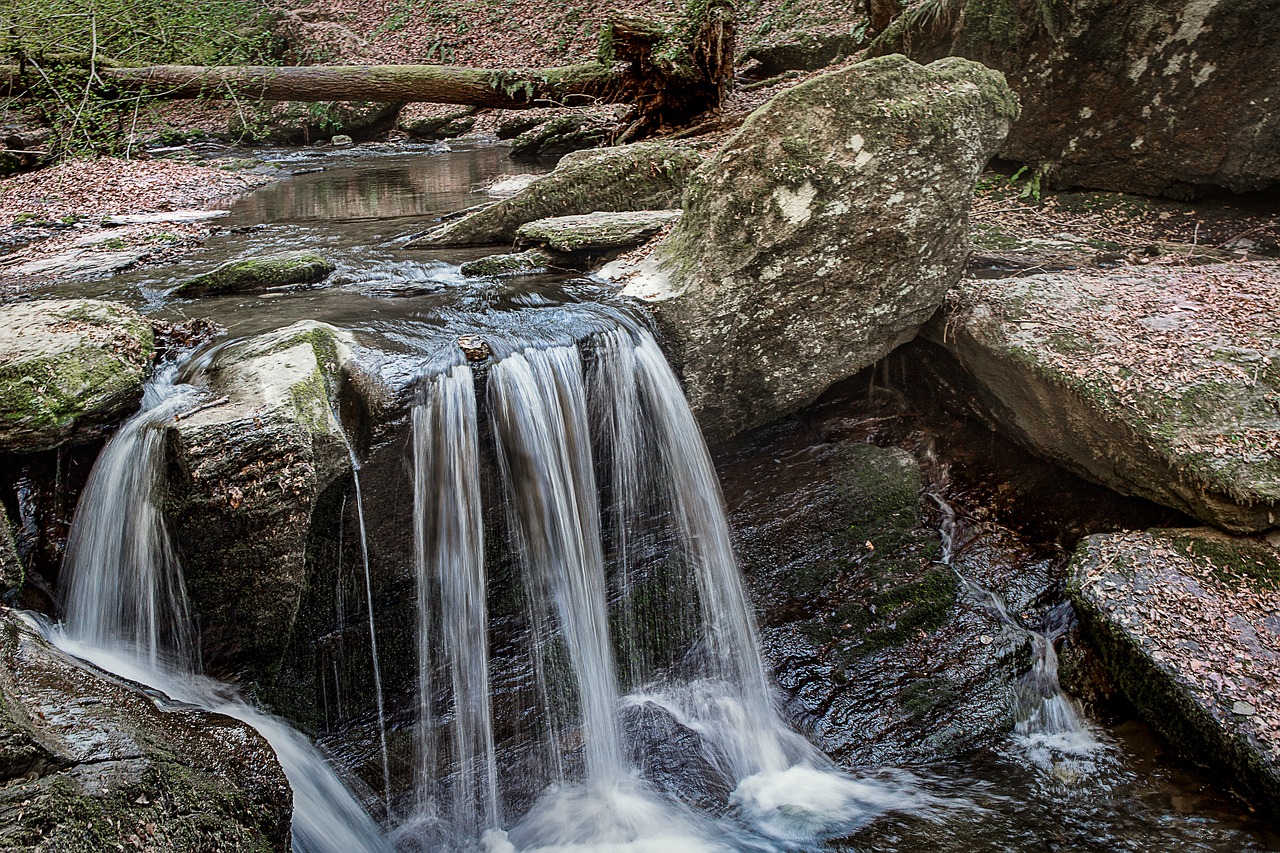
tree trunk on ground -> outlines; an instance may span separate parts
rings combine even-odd
[[[165,65],[142,67],[97,66],[78,70],[103,96],[117,98],[138,96],[162,99],[231,96],[249,100],[431,102],[509,109],[540,106],[566,106],[616,102],[633,103],[637,114],[626,135],[634,138],[665,124],[679,124],[721,104],[732,75],[735,35],[733,8],[729,0],[692,0],[681,18],[663,21],[617,18],[602,31],[599,62],[544,69],[480,69],[451,66],[413,65],[361,66],[234,66],[212,67]],[[0,66],[0,95],[33,98],[47,97],[46,69],[33,56],[16,65]],[[59,74],[72,69],[60,63]]]

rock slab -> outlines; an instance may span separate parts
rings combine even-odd
[[[292,794],[271,746],[250,726],[224,716],[156,700],[125,681],[99,673],[52,647],[11,611],[0,606],[0,848],[10,851],[130,850],[184,851],[189,850],[281,851],[289,850]]]
[[[771,420],[807,405],[833,383],[862,369],[914,335],[959,276],[965,260],[968,210],[976,178],[1018,114],[1016,103],[999,73],[963,59],[945,59],[926,67],[893,55],[820,76],[784,92],[755,112],[737,133],[690,181],[681,221],[627,285],[626,293],[652,302],[704,431],[714,440]]]
[[[966,281],[948,296],[948,307],[925,331],[926,336],[950,350],[979,385],[979,413],[994,426],[1035,453],[1124,494],[1145,497],[1236,533],[1265,530],[1280,524],[1280,265],[1274,261],[1231,264],[1058,273],[997,280]]]
[[[1069,569],[1069,590],[1087,635],[1098,649],[1112,679],[1151,724],[1184,752],[1224,771],[1272,813],[1280,813],[1280,706],[1274,701],[1280,690],[1280,553],[1262,541],[1203,528],[1159,530],[1087,537],[1079,546]]]
[[[95,300],[39,300],[6,306],[0,317],[0,450],[24,452],[47,450],[64,443],[89,440],[101,435],[106,425],[126,415],[141,399],[144,374],[155,350],[151,325],[129,307]]]
[[[679,219],[682,213],[678,210],[646,210],[622,212],[596,212],[580,215],[546,218],[523,224],[517,231],[517,246],[540,246],[559,252],[598,252],[624,249],[640,245]]]

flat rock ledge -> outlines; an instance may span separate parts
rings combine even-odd
[[[1222,770],[1262,806],[1280,815],[1280,658],[1280,552],[1261,539],[1233,536],[1207,528],[1157,530],[1087,537],[1080,545],[1069,568],[1069,589],[1087,636],[1098,649],[1111,678],[1150,723],[1185,753]]]
[[[1056,273],[1006,279],[965,281],[950,293],[944,310],[924,329],[924,335],[948,349],[977,382],[980,412],[992,425],[1037,454],[1122,493],[1148,498],[1231,532],[1263,531],[1280,524],[1280,262],[1262,262]]]
[[[595,212],[579,215],[546,218],[523,224],[517,231],[517,246],[537,246],[564,253],[583,252],[607,252],[639,246],[679,219],[681,210],[646,210],[623,212]]]
[[[0,450],[23,452],[45,451],[67,442],[87,441],[101,435],[107,426],[127,414],[141,400],[144,375],[155,353],[152,326],[129,307],[101,301],[81,299],[77,300],[39,300],[6,306],[0,314]]]

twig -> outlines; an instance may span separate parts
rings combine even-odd
[[[225,396],[214,400],[204,403],[189,410],[175,414],[175,421],[179,421],[185,418],[189,418],[202,411],[219,406],[223,405],[229,402],[229,397]]]

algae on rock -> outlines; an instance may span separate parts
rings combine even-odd
[[[48,450],[67,442],[80,442],[100,436],[110,423],[125,416],[141,399],[143,380],[155,350],[151,325],[129,307],[101,301],[81,299],[61,301],[41,300],[6,306],[0,318],[0,449],[21,452]]]
[[[173,290],[173,295],[187,297],[264,290],[283,286],[311,284],[322,280],[337,268],[332,262],[312,252],[304,250],[257,256],[229,261],[208,272],[184,281]]]

